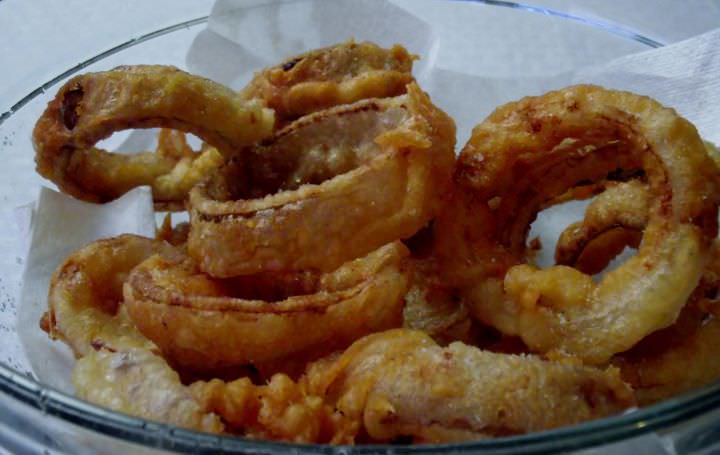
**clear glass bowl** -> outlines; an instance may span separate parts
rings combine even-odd
[[[207,17],[202,17],[133,38],[85,61],[69,64],[68,69],[22,98],[0,117],[0,148],[5,164],[0,181],[1,211],[5,223],[0,228],[0,247],[5,253],[0,258],[0,375],[0,447],[14,453],[160,453],[167,451],[202,453],[400,453],[465,453],[481,451],[489,453],[537,453],[577,450],[604,444],[601,450],[681,453],[720,450],[720,384],[623,415],[546,432],[450,445],[341,447],[285,444],[198,433],[123,415],[90,404],[38,382],[32,374],[15,329],[16,304],[21,282],[25,244],[15,226],[16,208],[33,200],[39,186],[47,183],[35,174],[29,137],[34,123],[59,85],[76,72],[108,69],[121,64],[154,63],[185,67],[185,52],[205,28]],[[571,57],[575,66],[589,64],[663,44],[622,27],[560,12],[508,2],[488,1],[447,2],[457,9],[460,21],[468,8],[492,18],[509,18],[521,29],[546,34],[540,42],[529,41],[522,49],[497,49],[497,43],[502,43],[504,30],[487,26],[484,39],[495,47],[493,52],[512,52],[514,58],[501,65],[501,70],[510,74],[523,71],[527,62],[548,48],[563,56],[563,63]],[[582,45],[598,46],[604,50],[593,54],[583,54]],[[478,58],[479,50],[468,47],[466,58]],[[567,69],[545,62],[555,71]],[[568,35],[579,39],[567,40]]]

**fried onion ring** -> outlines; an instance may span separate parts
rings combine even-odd
[[[173,363],[192,370],[207,370],[251,363],[261,363],[320,347],[338,349],[369,333],[399,326],[401,322],[402,299],[407,289],[408,278],[403,262],[408,250],[399,242],[394,242],[378,249],[367,256],[347,263],[329,274],[260,275],[222,280],[214,279],[199,271],[189,257],[158,255],[149,258],[134,269],[125,284],[124,295],[128,313],[140,331],[159,346],[165,356]]]
[[[177,160],[155,153],[142,153],[135,155],[123,155],[111,153],[92,147],[100,140],[119,130],[133,128],[166,127],[192,133],[218,149],[223,156],[230,156],[245,147],[269,136],[273,132],[274,120],[273,112],[263,107],[259,101],[245,100],[230,89],[211,81],[168,66],[139,65],[118,68],[104,72],[83,74],[70,79],[58,92],[36,124],[33,135],[38,173],[56,183],[61,190],[78,198],[93,202],[104,202],[118,197],[135,186],[155,183],[158,178],[173,171]]]
[[[75,252],[64,261],[52,276],[48,298],[47,329],[49,336],[54,339],[60,339],[71,347],[77,357],[81,357],[100,347],[107,347],[114,350],[123,350],[133,348],[147,348],[153,345],[139,333],[125,311],[122,294],[123,283],[132,269],[148,257],[158,253],[173,254],[173,247],[164,242],[129,234],[113,238],[96,241]]]
[[[373,441],[389,441],[399,436],[412,436],[415,442],[445,442],[536,431],[572,424],[617,413],[634,404],[632,390],[620,379],[617,369],[604,370],[567,363],[545,361],[533,356],[489,353],[456,341],[443,349],[423,332],[404,329],[396,329],[368,336],[356,342],[338,357],[320,360],[312,365],[303,379],[307,391],[331,403],[347,418],[362,422],[366,432]]]
[[[411,73],[414,57],[398,44],[389,49],[384,49],[372,43],[366,42],[356,43],[352,40],[345,43],[313,51],[293,57],[279,65],[260,71],[240,94],[246,99],[260,99],[276,112],[278,124],[282,125],[301,116],[337,105],[353,103],[362,99],[391,97],[405,93],[405,86],[414,80]]]
[[[414,83],[408,87],[408,95],[383,100],[368,100],[316,113],[302,118],[281,131],[266,145],[256,148],[242,165],[249,173],[238,172],[232,160],[216,178],[194,188],[190,193],[191,229],[188,245],[189,252],[203,270],[212,276],[227,277],[269,271],[333,270],[347,261],[364,255],[386,243],[411,236],[431,219],[440,208],[448,191],[454,158],[454,123],[447,115],[432,105],[428,97]]]
[[[553,355],[574,355],[593,365],[607,362],[613,354],[627,350],[648,334],[673,323],[699,280],[708,256],[708,246],[717,233],[717,173],[694,126],[673,111],[646,97],[592,86],[577,86],[501,106],[473,131],[473,136],[461,153],[456,172],[457,194],[453,209],[437,221],[446,277],[459,284],[474,316],[508,334],[519,335],[532,350]],[[557,266],[542,270],[525,264],[527,229],[540,207],[580,183],[600,181],[619,171],[644,170],[651,199],[648,220],[638,254],[595,284],[590,276],[569,267]]]
[[[633,386],[639,405],[648,405],[708,384],[720,378],[720,362],[715,352],[720,340],[720,311],[717,300],[720,283],[720,245],[716,239],[711,249],[712,256],[697,287],[682,310],[676,322],[671,326],[650,334],[630,349],[613,357],[612,363],[620,368],[623,379]],[[567,229],[560,238],[557,251],[562,250],[566,264],[576,267],[586,273],[595,273],[605,268],[611,259],[626,246],[632,246],[636,235],[644,228],[648,210],[647,188],[640,182],[627,182],[610,189],[598,197],[587,209],[584,220]],[[616,240],[617,247],[608,249],[604,238],[608,233],[621,231]],[[588,270],[588,264],[593,264],[594,270]]]

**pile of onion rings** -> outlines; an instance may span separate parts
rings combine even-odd
[[[340,444],[401,442],[438,443],[528,433],[601,418],[685,392],[720,378],[720,365],[711,352],[720,335],[715,304],[720,283],[720,248],[716,239],[720,184],[717,149],[702,140],[690,122],[650,98],[594,86],[575,86],[501,106],[478,126],[456,160],[454,123],[420,88],[411,75],[413,56],[400,46],[384,49],[373,44],[349,42],[300,55],[260,72],[239,92],[168,66],[135,66],[77,76],[64,85],[38,121],[33,134],[38,172],[75,197],[102,204],[139,185],[151,185],[157,210],[188,210],[189,222],[173,226],[168,214],[155,239],[129,235],[95,241],[69,256],[53,275],[42,329],[69,345],[78,359],[72,378],[79,397],[121,412],[202,431],[299,442]],[[542,270],[532,264],[533,248],[527,245],[527,233],[538,212],[556,203],[595,196],[582,220],[568,227],[557,242],[556,265]],[[96,143],[119,129],[162,127],[156,151],[123,156],[95,148]],[[638,252],[613,271],[606,268],[627,246]],[[204,142],[199,152],[189,146],[184,133],[193,133]]]

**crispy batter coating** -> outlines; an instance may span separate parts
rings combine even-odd
[[[472,321],[468,309],[450,287],[444,285],[438,277],[433,257],[413,258],[410,287],[405,297],[405,303],[403,311],[403,328],[421,331],[429,335],[439,344],[446,345],[453,341],[462,341],[466,343],[471,343],[474,334]]]
[[[175,226],[172,225],[172,218],[170,213],[167,213],[163,219],[162,224],[158,227],[155,239],[164,241],[174,246],[183,246],[187,241],[190,227],[188,222],[184,222],[180,223]]]
[[[410,437],[416,442],[446,442],[536,431],[575,423],[616,413],[634,404],[632,391],[620,378],[616,369],[603,370],[567,363],[545,361],[535,357],[491,353],[457,342],[443,349],[423,332],[404,329],[395,329],[371,335],[357,341],[341,354],[332,355],[313,363],[297,383],[282,375],[275,375],[267,385],[257,386],[245,378],[228,383],[217,380],[194,383],[191,388],[204,407],[218,414],[228,426],[248,436],[308,442],[353,443],[362,440],[366,442],[386,442],[401,437]]]
[[[275,110],[279,125],[283,125],[301,116],[337,105],[353,103],[362,99],[391,97],[404,94],[406,85],[413,81],[412,64],[415,57],[410,54],[400,45],[395,45],[389,49],[384,49],[372,43],[366,42],[357,43],[351,40],[347,42],[289,58],[285,63],[260,71],[240,94],[247,99],[261,99],[271,108]]]
[[[149,185],[152,187],[155,210],[176,211],[185,210],[187,197],[191,189],[218,169],[224,164],[225,160],[216,148],[204,144],[199,152],[193,152],[192,155],[179,157],[171,170],[165,174],[160,175]],[[159,138],[169,131],[175,135],[179,135],[186,144],[184,133],[166,129],[161,131]],[[159,148],[157,153],[161,153]]]
[[[94,202],[104,202],[118,197],[133,187],[146,184],[155,185],[161,193],[157,197],[164,197],[168,181],[156,182],[158,178],[174,171],[178,160],[159,153],[142,153],[135,155],[120,155],[93,148],[96,143],[116,131],[132,128],[166,127],[192,133],[214,146],[226,157],[272,134],[275,116],[259,102],[245,100],[230,89],[206,79],[166,66],[139,65],[118,68],[104,72],[83,74],[72,78],[58,92],[36,124],[33,135],[38,173],[56,183],[61,190],[78,198]],[[197,172],[201,173],[208,168],[208,162],[194,164],[195,160],[184,165],[199,167]],[[206,156],[202,160],[215,161]],[[175,173],[185,173],[178,169]]]
[[[456,173],[457,193],[455,205],[437,221],[445,274],[463,289],[474,316],[508,334],[519,335],[532,350],[555,355],[573,355],[595,365],[607,362],[613,354],[629,349],[649,333],[672,324],[698,282],[708,255],[708,246],[717,233],[717,172],[694,126],[671,110],[646,97],[592,86],[577,86],[501,106],[476,128],[460,156]],[[587,275],[571,267],[557,266],[542,270],[523,263],[526,255],[526,233],[539,208],[581,182],[597,182],[619,172],[645,171],[651,200],[647,223],[638,254],[596,283]]]
[[[639,404],[647,405],[708,384],[720,378],[720,358],[714,353],[720,341],[720,325],[717,298],[720,281],[720,246],[717,239],[711,248],[711,257],[698,285],[683,308],[676,322],[671,326],[648,335],[629,350],[614,356],[611,362],[620,368],[622,377],[633,387]],[[646,186],[640,182],[633,181],[615,186],[600,195],[587,209],[583,220],[570,227],[561,236],[557,248],[562,250],[566,264],[576,267],[586,273],[595,273],[605,268],[610,260],[627,245],[632,246],[636,236],[646,225],[649,201]],[[620,232],[611,242],[616,242],[611,249],[607,247],[606,235],[616,232]],[[595,271],[587,269],[590,263]]]
[[[218,416],[203,407],[189,388],[181,384],[178,374],[169,366],[163,358],[147,349],[135,348],[114,352],[103,349],[92,352],[78,360],[73,371],[73,381],[78,397],[108,408],[135,416],[196,430],[216,433],[223,432],[224,426]]]
[[[530,432],[576,423],[613,414],[633,405],[632,391],[620,378],[617,370],[611,369],[606,371],[570,363],[550,362],[535,357],[491,353],[457,342],[441,349],[428,335],[418,331],[396,329],[368,336],[356,342],[338,358],[319,361],[312,366],[304,379],[309,393],[323,396],[348,418],[362,421],[365,431],[373,441],[388,441],[400,436],[412,436],[416,442],[437,442]]]
[[[712,383],[720,379],[720,359],[717,354],[717,347],[720,342],[720,320],[718,316],[717,301],[691,302],[684,308],[675,324],[649,335],[628,351],[616,355],[611,362],[621,370],[621,375],[634,389],[639,405],[645,406]]]
[[[250,171],[240,174],[232,162],[221,175],[193,189],[190,194],[191,228],[188,250],[202,270],[215,277],[247,275],[265,271],[333,270],[348,260],[362,256],[390,241],[409,237],[425,225],[439,210],[447,197],[454,160],[454,122],[432,104],[416,85],[410,84],[407,95],[388,99],[362,101],[305,116],[278,133],[271,141],[255,150],[239,167]]]
[[[281,440],[302,443],[321,443],[344,444],[353,443],[361,427],[361,421],[349,419],[320,397],[308,393],[303,384],[299,384],[283,374],[276,374],[264,385],[256,385],[246,378],[225,382],[215,379],[208,382],[199,381],[191,385],[191,389],[203,406],[220,416],[230,430],[251,438]]]
[[[455,125],[412,80],[412,55],[399,45],[389,49],[353,41],[303,54],[259,73],[241,93],[167,66],[135,66],[77,76],[63,86],[37,123],[33,134],[38,172],[77,198],[98,202],[110,201],[137,185],[152,185],[156,209],[190,209],[190,223],[172,227],[168,216],[155,240],[129,235],[94,242],[70,256],[53,275],[43,329],[69,344],[78,358],[72,379],[80,398],[129,414],[196,430],[294,442],[344,444],[397,442],[442,443],[541,431],[612,415],[635,405],[652,403],[720,379],[720,363],[713,354],[720,337],[717,296],[720,280],[720,245],[716,239],[720,181],[720,152],[703,143],[692,124],[647,97],[590,86],[577,86],[501,106],[476,128],[455,165]],[[539,210],[562,201],[594,196],[583,220],[568,227],[558,242],[555,267],[541,270],[527,264],[533,253],[526,243],[529,226]],[[156,151],[123,156],[94,148],[98,141],[121,129],[163,126]],[[639,247],[638,254],[597,283],[591,278],[627,245]],[[501,332],[484,340],[471,316]],[[207,142],[197,153],[187,143],[185,131]]]
[[[136,416],[208,432],[221,432],[223,427],[218,417],[202,409],[190,391],[181,384],[177,373],[157,354],[155,345],[138,331],[128,316],[122,301],[122,284],[132,268],[150,255],[161,252],[167,253],[173,248],[167,243],[133,235],[124,235],[114,238],[97,241],[83,248],[69,257],[54,274],[49,292],[48,332],[51,337],[61,339],[68,344],[79,358],[73,370],[73,383],[78,396],[94,403]]]
[[[399,242],[386,245],[363,258],[354,260],[327,274],[261,275],[220,280],[214,279],[198,270],[190,258],[182,255],[157,255],[146,260],[131,272],[124,289],[125,303],[130,316],[140,331],[159,346],[165,356],[175,364],[191,369],[204,371],[250,363],[263,363],[322,347],[327,351],[344,347],[366,334],[400,326],[403,300],[409,282],[403,262],[408,250]]]
[[[116,350],[134,348],[148,348],[153,344],[142,336],[127,316],[124,305],[120,305],[123,299],[122,294],[123,283],[132,269],[151,255],[163,252],[172,253],[172,247],[167,243],[134,235],[124,235],[94,242],[69,256],[52,276],[48,298],[48,333],[52,339],[60,339],[68,344],[79,358],[95,349],[106,346]]]
[[[620,368],[623,379],[633,386],[639,405],[648,405],[712,383],[720,379],[720,358],[716,353],[720,340],[720,307],[718,301],[718,292],[720,288],[720,241],[716,240],[711,249],[711,258],[700,282],[680,314],[678,320],[671,326],[651,334],[627,351],[613,357],[612,363]]]

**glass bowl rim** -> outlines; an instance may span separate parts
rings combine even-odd
[[[562,449],[578,449],[640,435],[652,431],[666,428],[720,407],[720,382],[632,412],[557,429],[523,435],[452,444],[406,446],[388,445],[339,446],[284,443],[202,433],[130,416],[100,407],[42,384],[31,377],[23,375],[0,361],[0,392],[46,414],[97,432],[133,443],[149,444],[158,449],[207,452],[216,450],[271,453],[311,451],[315,453],[375,453],[380,452],[407,453],[433,453],[443,449],[467,453],[481,450],[498,453],[522,448],[525,453],[540,453]],[[29,102],[64,79],[88,66],[125,49],[166,34],[206,23],[209,16],[203,16],[151,32],[113,47],[68,69],[32,91],[0,115],[0,125]],[[473,3],[517,9],[578,22],[654,48],[665,44],[613,23],[583,17],[548,8],[501,0],[449,0],[458,2]]]

